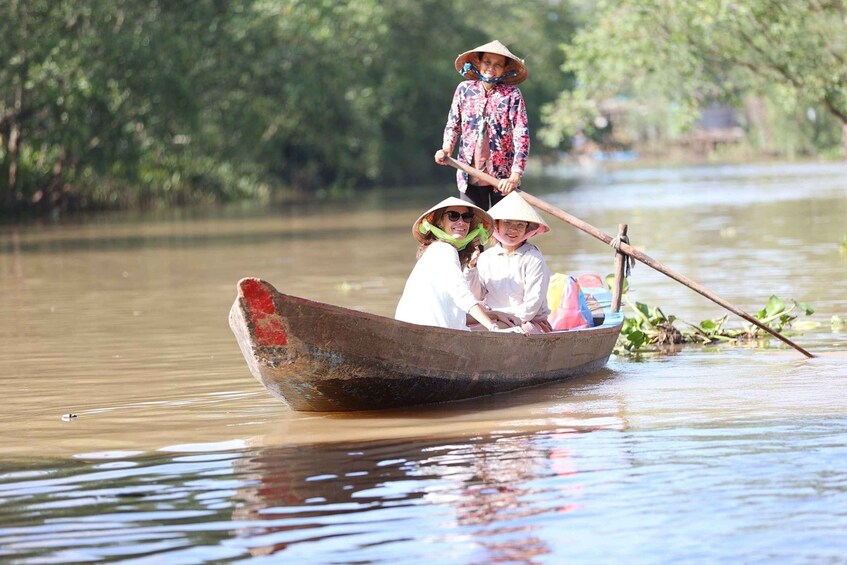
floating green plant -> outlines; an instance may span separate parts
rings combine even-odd
[[[672,345],[683,344],[714,344],[722,342],[732,342],[736,343],[762,341],[769,338],[770,334],[756,325],[745,322],[741,328],[729,328],[725,326],[729,315],[703,321],[696,325],[679,319],[673,315],[667,315],[658,307],[654,307],[638,302],[633,302],[624,294],[624,302],[631,312],[625,312],[625,319],[615,352],[619,354],[630,354],[648,351],[657,351]],[[769,299],[767,305],[753,316],[764,325],[778,333],[784,334],[789,329],[796,333],[810,330],[820,325],[818,322],[798,320],[801,315],[808,316],[814,313],[814,309],[807,304],[792,300],[787,302],[773,294]],[[681,329],[677,327],[677,322],[685,327]]]

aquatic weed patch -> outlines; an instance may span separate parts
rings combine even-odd
[[[702,321],[697,325],[680,319],[673,315],[668,315],[659,307],[631,301],[625,294],[622,300],[631,312],[625,312],[625,319],[615,350],[617,354],[635,354],[645,352],[659,352],[668,346],[683,344],[697,344],[706,345],[720,343],[747,344],[757,342],[765,343],[770,336],[764,329],[745,321],[740,328],[727,327],[728,315]],[[810,305],[793,300],[786,301],[772,294],[765,307],[758,311],[753,317],[775,332],[784,334],[789,331],[795,334],[810,330],[820,325],[818,322],[799,320],[800,316],[809,316],[815,312]]]

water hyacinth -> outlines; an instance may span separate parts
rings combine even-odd
[[[707,345],[721,343],[748,344],[758,342],[764,342],[771,337],[762,329],[745,321],[741,328],[731,328],[725,327],[729,315],[702,321],[698,324],[693,324],[664,313],[661,308],[631,301],[625,293],[622,301],[633,314],[625,313],[625,319],[615,352],[619,354],[632,354],[644,352],[655,352],[670,346],[685,344],[696,344]],[[797,319],[801,316],[811,316],[815,310],[807,304],[792,300],[788,302],[772,294],[765,307],[757,312],[754,317],[775,332],[785,334],[787,329],[794,333],[802,333],[820,326],[819,322]],[[832,326],[835,331],[837,316],[833,316]],[[681,329],[676,326],[677,321],[687,327]]]

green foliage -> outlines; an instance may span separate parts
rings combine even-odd
[[[819,147],[828,146],[847,121],[847,35],[844,31],[845,2],[773,2],[769,0],[676,2],[671,0],[602,0],[582,3],[583,22],[573,40],[563,46],[567,60],[564,69],[574,74],[582,94],[565,92],[555,104],[545,108],[545,139],[553,141],[575,134],[581,126],[593,120],[592,105],[598,110],[605,101],[624,99],[632,116],[656,110],[655,119],[672,120],[683,131],[693,125],[698,109],[719,101],[741,108],[751,99],[767,99],[772,109],[790,117],[797,109],[802,116],[811,108],[821,115],[828,112],[830,120],[819,119],[822,136],[815,140]],[[770,136],[773,132],[759,130],[756,134]]]
[[[799,314],[794,314],[795,309],[800,311],[807,316],[813,314],[815,310],[808,305],[795,301],[791,306],[787,306],[783,300],[773,295],[769,299],[766,307],[756,313],[756,319],[775,331],[781,334],[785,327],[797,318]],[[758,331],[760,331],[759,328],[751,329],[756,326],[752,326],[748,329],[748,333]]]
[[[324,0],[198,0],[187,2],[88,0],[0,0],[0,199],[0,211],[86,207],[141,206],[215,201],[289,191],[340,195],[375,183],[452,182],[452,172],[433,164],[454,88],[461,79],[452,66],[456,54],[496,37],[527,58],[532,78],[523,86],[531,117],[569,84],[559,69],[565,58],[559,47],[575,29],[566,2],[534,0],[518,3],[496,0],[483,7],[469,0],[328,1]]]
[[[674,325],[676,318],[672,316],[666,316],[660,308],[654,307],[638,302],[633,303],[627,300],[627,304],[633,312],[633,316],[626,316],[619,340],[619,345],[627,351],[636,351],[647,345],[671,345],[682,342],[682,334]]]
[[[0,0],[0,212],[184,204],[295,193],[342,194],[377,184],[452,182],[452,170],[432,164],[453,90],[460,78],[451,64],[458,53],[497,37],[527,61],[531,78],[521,86],[528,107],[535,157],[553,149],[567,149],[575,131],[597,140],[611,137],[624,142],[650,142],[654,137],[682,135],[704,104],[719,100],[758,108],[744,123],[752,146],[768,151],[777,146],[794,155],[835,148],[847,119],[847,34],[843,34],[845,2],[808,3],[642,0],[512,0],[429,0],[197,0],[190,2],[83,0]],[[628,121],[597,121],[598,115],[617,115],[627,111]]]
[[[728,316],[702,321],[697,325],[678,320],[674,315],[666,315],[659,307],[652,307],[639,302],[632,302],[625,294],[624,301],[633,314],[626,315],[616,349],[618,354],[630,354],[663,350],[667,346],[696,343],[702,344],[762,342],[770,337],[769,333],[752,323],[744,322],[741,328],[725,328]],[[819,326],[818,322],[798,320],[800,315],[809,316],[815,312],[809,305],[792,300],[790,305],[776,296],[772,295],[765,307],[752,316],[766,326],[776,332],[784,335],[788,329],[798,332],[807,331]],[[688,327],[680,330],[675,325],[678,321]]]
[[[718,318],[701,321],[698,325],[688,324],[692,330],[687,334],[691,341],[705,344],[714,343],[722,341],[730,341],[738,337],[731,331],[724,329],[724,325],[728,319],[728,314]]]
[[[615,277],[615,273],[609,273],[604,277],[604,281],[606,286],[610,290],[614,288]],[[623,279],[622,291],[622,295],[626,295],[629,290],[629,279],[625,277]]]
[[[143,204],[151,200],[179,203],[192,202],[196,193],[213,193],[209,177],[217,177],[218,164],[208,164],[214,156],[200,132],[210,100],[215,94],[217,54],[222,48],[222,36],[215,30],[229,14],[227,3],[208,0],[185,3],[138,2],[118,5],[105,0],[90,0],[82,2],[33,0],[7,3],[9,18],[0,18],[0,37],[4,38],[0,60],[9,61],[0,68],[0,148],[0,205],[7,207],[63,208]]]

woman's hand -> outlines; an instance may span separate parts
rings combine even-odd
[[[500,323],[501,327],[508,327],[521,326],[522,323],[521,320],[514,316],[500,311],[492,310],[488,312],[488,316],[496,320]]]
[[[452,153],[452,149],[448,148],[443,148],[435,152],[434,158],[435,162],[441,165],[446,165],[445,159]]]
[[[527,335],[525,331],[520,327],[512,327],[504,328],[496,327],[490,330],[491,331],[505,333],[517,333]]]
[[[512,173],[512,175],[507,179],[500,180],[498,187],[499,192],[505,195],[508,194],[520,186],[521,175],[517,173]]]
[[[467,264],[468,268],[476,268],[477,263],[480,253],[479,246],[476,246],[474,251],[471,256]]]

